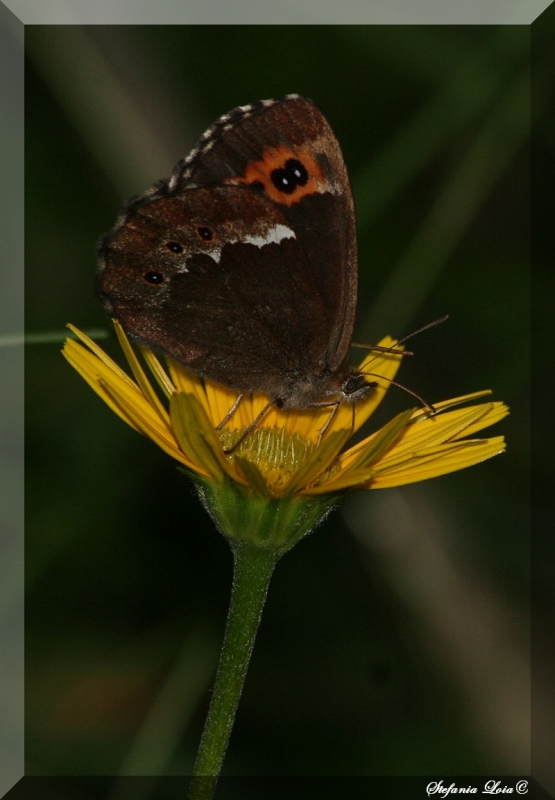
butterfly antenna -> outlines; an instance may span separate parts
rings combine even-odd
[[[379,378],[382,380],[387,380],[391,385],[401,389],[408,394],[412,396],[421,403],[422,406],[429,410],[432,414],[436,414],[437,412],[434,406],[417,393],[404,385],[392,379],[390,379],[375,373],[363,372],[364,376],[370,376]]]
[[[443,317],[431,322],[420,328],[412,332],[398,341],[396,347],[385,347],[378,345],[372,345],[364,343],[352,342],[352,346],[359,348],[366,349],[378,352],[389,353],[406,356],[408,355],[413,356],[414,352],[406,350],[398,350],[398,345],[402,344],[411,338],[421,333],[446,321],[449,317],[449,315],[444,315]]]
[[[398,344],[402,344],[411,338],[417,335],[446,321],[449,317],[449,315],[444,315],[444,316],[423,326],[416,330],[399,340]]]
[[[397,347],[388,347],[377,345],[373,345],[365,343],[355,342],[351,342],[351,346],[357,348],[364,349],[377,352],[396,354],[394,355],[411,356],[415,354],[411,351],[401,349],[397,349]]]

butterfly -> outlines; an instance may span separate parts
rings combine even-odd
[[[376,384],[348,365],[347,356],[353,332],[357,295],[357,246],[353,198],[340,146],[324,116],[310,100],[296,94],[239,107],[219,118],[202,136],[193,151],[176,166],[171,176],[126,203],[114,228],[100,241],[97,288],[109,314],[118,319],[130,338],[172,357],[201,376],[243,394],[261,392],[269,397],[269,406],[296,409],[354,403],[372,393]]]

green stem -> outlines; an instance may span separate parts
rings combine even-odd
[[[234,574],[230,605],[217,674],[211,701],[194,769],[188,800],[210,800],[213,796],[224,758],[245,678],[273,570],[280,554],[274,551],[263,549],[247,542],[232,540],[231,544],[234,554]]]

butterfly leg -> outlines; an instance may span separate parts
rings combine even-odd
[[[334,403],[332,410],[328,418],[322,427],[319,432],[317,441],[316,446],[319,446],[326,432],[331,424],[337,413],[339,408],[339,403]]]
[[[216,427],[216,430],[221,430],[234,414],[243,398],[245,394],[240,393],[229,410],[224,417]]]
[[[232,453],[259,424],[272,406],[276,404],[276,399],[272,399],[266,404],[257,416],[240,434],[237,440],[228,448],[224,448],[224,452],[228,454]],[[235,407],[237,404],[237,400],[234,405]],[[231,416],[228,413],[227,417]]]

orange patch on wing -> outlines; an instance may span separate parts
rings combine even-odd
[[[265,149],[262,160],[249,162],[243,176],[230,178],[225,182],[234,183],[261,183],[264,187],[265,194],[273,201],[280,204],[290,206],[298,202],[306,195],[329,191],[329,186],[316,159],[310,150],[305,148],[297,148],[293,149],[283,145],[278,147]],[[272,171],[283,168],[289,159],[299,160],[308,173],[308,181],[303,185],[297,185],[292,193],[287,193],[278,188],[272,181]]]

